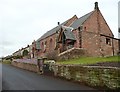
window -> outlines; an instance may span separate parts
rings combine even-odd
[[[47,41],[45,41],[44,47],[46,48],[47,45]]]
[[[111,45],[111,40],[108,38],[106,38],[106,44]]]
[[[44,49],[44,43],[42,41],[41,46],[42,52]]]
[[[47,42],[48,41],[45,41],[44,48],[44,52],[46,52]]]
[[[86,27],[84,27],[85,32],[86,31]]]
[[[53,47],[51,46],[53,46],[53,42],[52,38],[50,40],[49,47],[50,51]]]

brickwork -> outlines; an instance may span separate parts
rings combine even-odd
[[[73,34],[75,35],[76,41],[74,44],[74,47],[79,48],[80,47],[79,38],[79,34],[77,29],[75,30],[73,30]]]
[[[66,26],[70,26],[74,20],[75,21],[77,19],[78,19],[76,15],[73,16],[73,17],[69,19],[65,25]]]
[[[119,52],[120,54],[120,40],[113,39],[114,52],[114,55],[118,55]]]
[[[64,52],[59,54],[58,56],[58,60],[65,60],[77,58],[84,56],[88,56],[88,54],[86,50],[81,48],[73,48],[71,49],[70,49],[66,51],[64,51]]]
[[[83,23],[82,34],[82,38],[81,36],[82,42],[82,48],[88,49],[87,50],[89,54],[89,55],[94,56],[110,56],[117,55],[117,54],[119,50],[118,39],[114,39],[114,37],[110,29],[100,11],[101,10],[95,10],[93,14]],[[110,44],[107,44],[106,41],[107,38],[110,39]],[[103,34],[105,35],[104,37],[99,34]],[[78,29],[77,31],[79,31]],[[78,44],[77,42],[76,44]],[[106,37],[107,36],[109,37]]]
[[[102,15],[100,11],[99,14],[99,18],[100,30],[100,34],[103,34],[107,36],[114,37],[113,34],[106,21]],[[117,30],[116,29],[116,31],[117,31]]]
[[[40,47],[41,47],[41,50],[38,52],[38,55],[39,57],[44,57],[46,55],[46,53],[52,52],[53,50],[55,50],[56,47],[56,44],[57,44],[57,38],[58,38],[58,34],[56,33],[49,36],[44,39],[40,40]],[[75,15],[73,17],[67,20],[67,22],[66,22],[65,26],[69,26],[71,23],[77,19],[78,19],[77,16]],[[45,44],[46,46],[44,46]],[[59,52],[59,49],[58,52]],[[46,43],[46,44],[45,43]]]
[[[90,32],[82,32],[82,48],[85,48],[90,56],[101,56],[100,52],[99,43],[99,37],[98,36],[100,35]]]
[[[51,50],[51,53],[54,49],[55,51],[56,43],[57,34],[54,34],[46,38],[41,40],[40,43],[41,50],[38,52],[38,54],[40,57],[44,57],[46,53],[50,52]],[[45,45],[46,42],[46,47]]]
[[[110,38],[109,37],[110,41],[110,44],[107,44],[106,41],[107,38],[105,36],[101,36],[101,51],[103,56],[113,56],[114,54],[113,50],[117,48],[113,48],[113,44],[115,44],[111,42],[114,41]]]
[[[89,32],[98,33],[98,27],[97,14],[97,10],[95,10],[89,18],[85,21],[83,25],[83,29],[81,30]]]

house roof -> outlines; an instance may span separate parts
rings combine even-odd
[[[70,27],[74,28],[75,30],[77,28],[87,20],[93,12],[93,11],[85,15],[74,21]],[[36,41],[39,41],[57,32],[57,30],[58,32],[61,27],[62,26],[60,26],[56,26],[56,27],[48,31]],[[68,21],[68,20],[72,19],[71,18],[61,24],[59,25],[65,25]],[[76,16],[75,14],[74,16]]]
[[[66,39],[75,40],[76,40],[74,35],[72,31],[74,29],[69,27],[63,26],[61,27],[65,30],[62,32],[64,32]]]
[[[64,33],[66,37],[67,38],[65,39],[76,40],[74,35],[71,30],[72,29],[66,29],[64,32]]]
[[[80,28],[80,24],[81,25],[90,17],[93,12],[93,11],[89,13],[88,13],[85,15],[74,21],[72,25],[71,26],[72,28],[77,29],[79,26]]]
[[[42,36],[36,41],[39,41],[55,33],[62,27],[60,26],[56,26],[56,27],[48,31]],[[68,20],[64,22],[59,25],[65,25],[66,24]]]

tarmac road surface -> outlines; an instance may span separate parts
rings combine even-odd
[[[2,65],[0,61],[0,92],[2,89]]]
[[[61,79],[55,78],[51,76],[42,75],[32,72],[18,68],[10,65],[4,64],[2,64],[2,90],[95,90],[95,89],[82,85],[75,83],[67,81]]]

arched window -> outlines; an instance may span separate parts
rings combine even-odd
[[[47,42],[48,41],[45,41],[44,46],[44,47],[43,51],[46,52]]]
[[[41,46],[42,52],[44,49],[44,43],[42,41]]]
[[[51,37],[49,44],[49,49],[52,50],[53,46],[53,41]]]
[[[45,41],[44,47],[45,49],[47,45],[47,41]]]
[[[24,50],[22,54],[23,56],[27,56],[29,54],[28,50]]]

